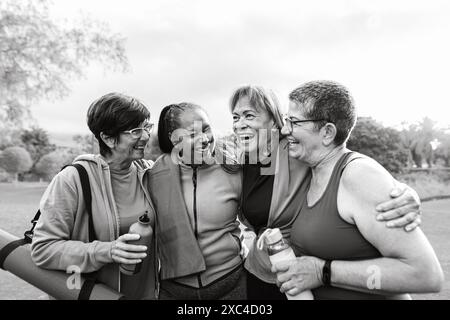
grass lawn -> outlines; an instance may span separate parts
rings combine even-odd
[[[22,236],[23,232],[29,228],[30,222],[36,212],[40,198],[45,189],[45,185],[39,184],[24,183],[12,184],[4,184],[0,183],[0,228],[8,232],[18,236]],[[450,300],[450,200],[441,201],[427,202],[423,204],[424,212],[424,216],[422,228],[428,237],[434,248],[445,272],[446,278],[446,282],[442,291],[438,294],[413,295],[414,299],[441,299]],[[0,269],[0,299],[40,299],[46,294],[30,285],[11,274]]]

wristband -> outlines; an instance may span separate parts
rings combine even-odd
[[[331,286],[331,260],[326,260],[322,272],[322,281],[324,286],[329,287]]]

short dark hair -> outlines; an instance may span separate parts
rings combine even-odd
[[[295,89],[289,95],[289,99],[296,104],[309,104],[310,107],[306,109],[303,115],[308,119],[326,119],[326,121],[315,122],[316,129],[320,129],[328,122],[335,124],[337,131],[334,143],[338,146],[344,144],[347,140],[356,122],[356,113],[353,98],[347,89],[342,85],[338,83],[330,81],[312,81],[306,83]]]
[[[102,132],[106,135],[117,140],[119,137],[121,132],[133,129],[140,125],[141,123],[150,118],[150,112],[144,104],[135,98],[119,93],[110,93],[101,97],[92,103],[89,108],[87,114],[87,123],[89,128],[99,142],[100,154],[104,156],[110,154],[111,150],[103,141],[100,136]]]

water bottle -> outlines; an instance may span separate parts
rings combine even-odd
[[[277,227],[273,229],[266,229],[258,241],[257,247],[262,250],[262,241],[264,241],[267,247],[270,261],[273,266],[283,261],[295,260],[296,258],[294,251],[284,239],[281,232]],[[300,294],[295,295],[291,295],[286,293],[288,300],[313,300],[314,298],[310,290],[299,293]]]
[[[147,258],[148,256],[152,238],[153,234],[153,230],[151,226],[151,222],[147,212],[145,214],[139,217],[138,221],[131,225],[129,229],[128,233],[133,234],[140,234],[140,239],[133,241],[128,241],[127,244],[139,245],[143,245],[147,246]],[[142,264],[142,262],[137,264],[120,264],[120,272],[126,275],[134,275],[140,272]]]

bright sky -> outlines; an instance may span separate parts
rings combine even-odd
[[[286,108],[288,92],[304,82],[321,79],[335,80],[347,86],[354,96],[360,115],[372,117],[388,125],[395,125],[405,121],[414,122],[427,115],[445,125],[450,125],[448,94],[450,69],[450,0],[399,1],[384,0],[256,1],[231,0],[223,1],[202,0],[196,1],[158,0],[146,1],[74,0],[55,2],[54,13],[60,17],[71,19],[83,12],[94,18],[108,23],[111,29],[127,38],[126,47],[132,71],[126,74],[108,72],[95,65],[88,68],[86,78],[72,83],[72,94],[63,100],[55,102],[44,101],[31,110],[41,126],[52,132],[88,132],[85,122],[86,111],[91,102],[107,92],[116,91],[136,96],[148,106],[156,122],[160,111],[165,105],[183,101],[194,102],[203,106],[208,110],[214,126],[223,133],[231,128],[231,116],[228,110],[228,101],[234,89],[243,84],[257,84],[273,88]]]

